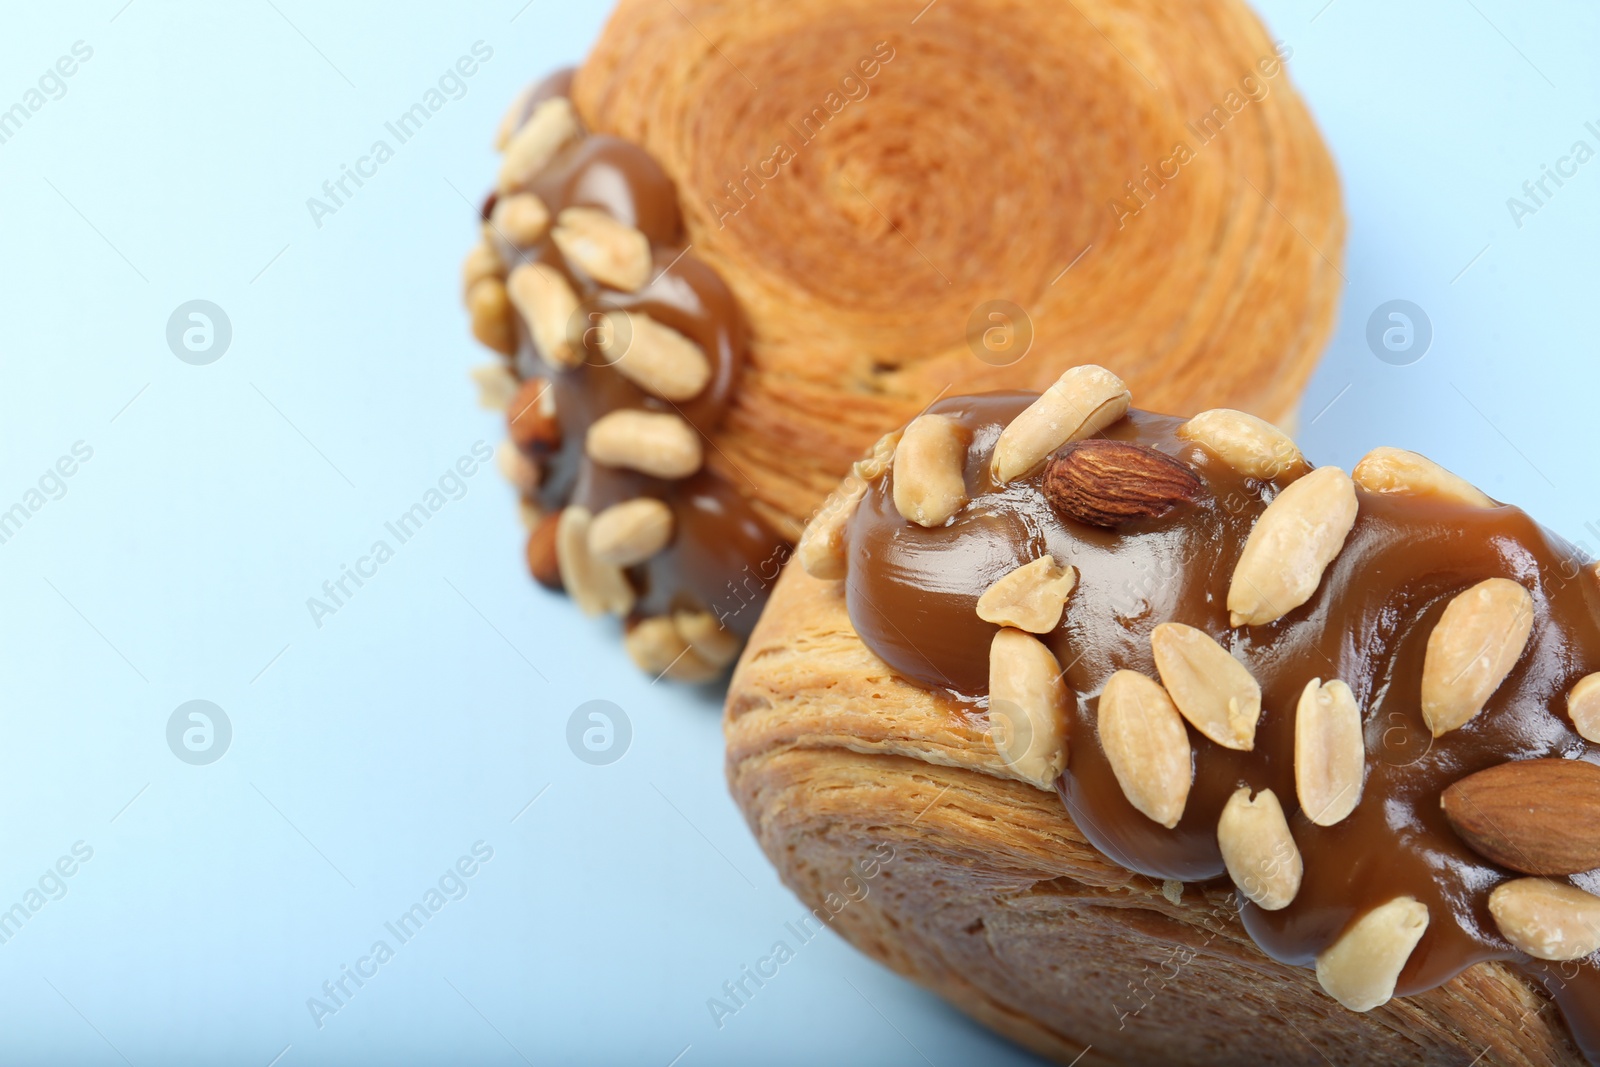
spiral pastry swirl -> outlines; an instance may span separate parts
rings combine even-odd
[[[633,658],[650,671],[701,680],[721,671],[755,623],[792,541],[849,464],[875,437],[943,394],[1047,386],[1067,365],[1112,362],[1151,403],[1174,411],[1225,405],[1280,419],[1288,414],[1332,325],[1343,236],[1337,176],[1283,65],[1291,50],[1270,40],[1248,8],[1233,0],[1172,8],[1151,2],[757,2],[623,0],[584,66],[538,83],[513,104],[501,131],[502,171],[465,279],[475,334],[509,358],[483,378],[512,421],[505,467],[530,504],[529,568],[547,584],[564,586],[586,610],[624,616]]]

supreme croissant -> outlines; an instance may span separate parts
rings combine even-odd
[[[527,501],[529,569],[545,584],[563,586],[585,612],[623,617],[629,653],[647,671],[690,680],[716,675],[737,653],[805,521],[868,442],[945,391],[1046,386],[1070,359],[1116,359],[1135,386],[1176,409],[1226,404],[1280,417],[1292,407],[1332,326],[1344,232],[1335,172],[1311,119],[1289,83],[1280,47],[1239,0],[1170,5],[1134,0],[950,0],[862,4],[857,0],[623,0],[584,66],[532,86],[505,116],[500,170],[463,278],[475,335],[505,358],[479,372],[487,402],[510,415],[504,467]]]
[[[1310,465],[1287,436],[1258,418],[1218,408],[1185,420],[1132,409],[1127,385],[1102,367],[1080,366],[1045,389],[942,399],[872,450],[809,526],[733,679],[725,718],[730,785],[767,853],[800,896],[813,902],[862,850],[887,842],[898,857],[872,896],[837,925],[854,943],[1018,1040],[1063,1061],[1203,1063],[1425,1063],[1569,1064],[1600,1056],[1600,746],[1600,573],[1526,516],[1414,453],[1380,447],[1349,472]]]

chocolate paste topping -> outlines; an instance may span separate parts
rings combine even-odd
[[[627,572],[638,595],[634,619],[684,610],[707,610],[732,632],[747,638],[766,599],[766,591],[789,555],[789,545],[754,511],[740,487],[707,467],[684,480],[666,480],[594,463],[584,453],[585,432],[601,416],[620,409],[674,412],[710,441],[728,405],[746,355],[745,324],[734,297],[718,274],[689,250],[673,182],[643,148],[616,137],[585,131],[562,149],[527,188],[545,204],[553,220],[568,207],[598,208],[642,232],[651,244],[654,267],[650,281],[634,293],[610,288],[571,266],[548,235],[523,248],[491,229],[491,240],[508,270],[527,262],[541,262],[562,271],[580,301],[585,364],[568,370],[543,359],[520,316],[516,316],[519,344],[513,369],[519,380],[539,378],[550,380],[562,444],[552,456],[534,457],[543,474],[533,499],[547,513],[575,504],[598,514],[608,506],[642,496],[659,498],[675,512],[674,539],[664,551]],[[613,368],[594,342],[599,313],[616,309],[644,313],[701,345],[712,366],[712,377],[701,394],[675,404],[644,391]],[[537,85],[523,104],[523,120],[544,100],[569,93],[573,72],[564,69]],[[493,196],[484,206],[485,218],[493,211]]]
[[[927,529],[904,520],[894,507],[892,471],[872,485],[847,526],[848,611],[858,634],[890,667],[917,686],[948,691],[979,725],[986,720],[989,646],[998,628],[977,617],[977,599],[997,578],[1047,552],[1079,572],[1060,624],[1042,639],[1055,654],[1070,690],[1068,764],[1056,785],[1067,811],[1084,837],[1121,865],[1154,878],[1199,881],[1226,876],[1217,841],[1218,816],[1236,788],[1272,789],[1284,806],[1305,867],[1301,888],[1288,908],[1270,912],[1244,901],[1242,924],[1269,957],[1308,966],[1355,918],[1393,898],[1408,895],[1427,905],[1430,923],[1399,978],[1397,996],[1428,990],[1481,960],[1509,960],[1551,990],[1589,1062],[1600,1062],[1600,985],[1593,959],[1561,964],[1528,960],[1501,937],[1485,903],[1491,889],[1514,876],[1470,850],[1444,820],[1439,794],[1465,775],[1512,760],[1552,756],[1597,761],[1597,750],[1574,731],[1563,698],[1576,681],[1600,666],[1600,585],[1586,560],[1513,506],[1477,507],[1418,496],[1357,491],[1359,511],[1353,530],[1309,601],[1271,625],[1231,628],[1226,602],[1230,579],[1253,523],[1292,475],[1271,482],[1244,477],[1202,446],[1176,435],[1181,419],[1135,411],[1097,436],[1151,447],[1192,467],[1205,486],[1196,501],[1112,531],[1062,518],[1041,493],[1042,471],[1001,487],[990,476],[989,459],[1000,432],[1037,394],[1012,392],[941,400],[929,410],[956,420],[972,435],[964,474],[972,502],[942,527]],[[1186,623],[1209,634],[1246,666],[1262,687],[1262,709],[1253,752],[1224,749],[1188,727],[1195,777],[1181,821],[1167,831],[1127,801],[1096,736],[1098,695],[1114,671],[1127,668],[1158,679],[1149,641],[1153,627],[1166,622]],[[1523,655],[1478,716],[1460,728],[1433,739],[1421,716],[1419,695],[1426,640],[1449,600],[1493,576],[1514,580],[1532,593],[1535,623]],[[1315,826],[1298,808],[1294,775],[1294,718],[1299,695],[1312,678],[1344,680],[1362,708],[1367,762],[1364,792],[1353,813],[1333,826]],[[1600,892],[1600,876],[1592,871],[1572,878],[1581,889]]]

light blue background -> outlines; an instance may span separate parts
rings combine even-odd
[[[529,78],[583,55],[606,14],[596,3],[340,4],[255,0],[229,4],[104,3],[7,5],[0,20],[0,106],[8,106],[79,39],[95,54],[0,152],[4,253],[0,260],[0,507],[9,506],[80,439],[94,456],[0,551],[0,908],[17,899],[79,839],[95,854],[0,952],[0,1060],[103,1064],[413,1062],[702,1064],[1027,1062],[1025,1057],[828,936],[813,942],[719,1032],[704,1003],[803,911],[775,879],[724,791],[716,696],[647,682],[626,661],[612,627],[580,623],[566,602],[529,590],[511,491],[486,468],[320,630],[304,604],[479,440],[497,441],[499,420],[475,409],[465,369],[480,359],[456,302],[457,270],[495,161],[487,141],[506,101]],[[1596,13],[1586,5],[1479,0],[1418,4],[1281,0],[1264,9],[1340,163],[1351,224],[1340,329],[1305,399],[1300,438],[1314,459],[1348,465],[1376,443],[1418,448],[1592,548],[1600,548],[1596,337],[1600,161],[1591,162],[1518,230],[1504,202],[1600,120]],[[495,56],[344,208],[315,228],[304,203],[480,38]],[[495,849],[463,900],[449,904],[320,1030],[305,1005],[479,839]],[[580,764],[563,741],[568,713],[591,698],[615,700],[633,718],[633,748],[611,767]],[[163,340],[168,314],[193,297],[220,303],[235,328],[231,350],[210,367],[179,363]],[[1363,340],[1371,309],[1393,297],[1416,301],[1432,319],[1433,348],[1413,366],[1380,363]],[[174,707],[197,697],[226,708],[235,736],[222,761],[198,768],[173,758],[163,732]]]

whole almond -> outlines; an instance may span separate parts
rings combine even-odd
[[[1576,759],[1548,758],[1512,761],[1469,775],[1446,788],[1440,797],[1444,814],[1462,840],[1481,856],[1509,869],[1532,875],[1569,875],[1600,867],[1600,766]]]
[[[1396,493],[1430,498],[1484,508],[1495,506],[1493,500],[1465,480],[1417,453],[1390,447],[1380,447],[1372,450],[1359,462],[1352,472],[1353,479],[1360,488],[1373,493]]]
[[[1539,960],[1560,961],[1580,959],[1600,950],[1600,898],[1567,883],[1543,878],[1523,878],[1500,884],[1489,896],[1488,906],[1501,932],[1517,949]]]
[[[551,384],[543,378],[530,378],[520,384],[506,409],[510,439],[520,450],[537,456],[548,455],[559,449],[562,438],[561,428],[555,414]]]
[[[1190,467],[1148,446],[1103,439],[1090,439],[1079,442],[1048,460],[1042,490],[1046,499],[1061,516],[1089,525],[1114,528],[1135,520],[1159,517],[1178,505],[1194,501],[1202,491],[1202,482]]]
[[[1230,797],[1219,819],[1217,834],[1219,849],[1230,877],[1243,895],[1265,911],[1281,910],[1294,901],[1302,880],[1303,863],[1280,803],[1271,789],[1262,789],[1252,800],[1250,787],[1238,788]]]
[[[563,587],[557,551],[557,535],[559,524],[559,513],[550,513],[542,516],[530,531],[526,548],[526,557],[531,576],[541,585],[548,589],[560,592]]]
[[[1382,1005],[1392,998],[1399,975],[1428,926],[1430,917],[1426,906],[1412,897],[1398,897],[1374,908],[1349,925],[1336,941],[1316,957],[1316,975],[1323,990],[1349,1010],[1363,1012]]]
[[[1427,639],[1421,686],[1421,713],[1435,738],[1460,727],[1476,716],[1520,658],[1532,631],[1533,599],[1523,586],[1507,578],[1487,579],[1457,595],[1447,606]]]
[[[1054,783],[1067,763],[1066,717],[1067,690],[1060,677],[1060,667],[1052,652],[1035,637],[1020,630],[1005,628],[996,633],[991,643],[989,669],[989,714],[991,739],[1006,764],[1021,778],[1043,789],[1054,790]]]
[[[1227,600],[1232,626],[1261,625],[1272,622],[1305,603],[1315,593],[1325,570],[1340,551],[1356,520],[1358,505],[1353,482],[1343,470],[1330,466],[1316,469],[1283,489],[1260,515],[1249,534],[1231,580]]]
[[[995,445],[991,461],[993,477],[1001,484],[1006,484],[1034,470],[1053,452],[1065,444],[1090,437],[1127,414],[1132,397],[1122,380],[1104,368],[1091,364],[1068,369],[1003,430]]]
[[[1247,668],[1204,632],[1184,624],[1164,623],[1152,630],[1151,647],[1163,685],[1184,718],[1207,738],[1229,749],[1252,751],[1261,708],[1261,689]]]
[[[1317,826],[1336,825],[1352,812],[1361,798],[1364,782],[1365,750],[1360,709],[1348,685],[1336,679],[1324,684],[1315,677],[1306,686],[1298,702],[1295,724],[1295,772],[1297,796],[1303,813]]]
[[[1008,626],[1038,634],[1048,633],[1058,625],[1063,614],[1065,602],[1076,582],[1076,571],[1073,567],[1060,568],[1052,556],[1047,554],[1009,572],[990,586],[979,598],[975,611],[982,620],[1002,626]]]
[[[1309,469],[1302,454],[1290,437],[1268,422],[1246,413],[1230,409],[1212,409],[1196,415],[1181,426],[1177,432],[1179,436],[1199,443],[1239,473],[1252,478],[1271,480],[1283,475],[1297,476]]]
[[[1097,733],[1110,766],[1129,803],[1147,817],[1170,830],[1181,820],[1193,779],[1192,752],[1184,722],[1168,694],[1158,683],[1132,670],[1118,670],[1108,680],[1098,701]]]

